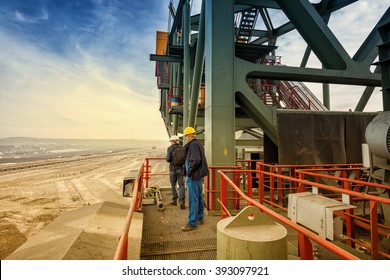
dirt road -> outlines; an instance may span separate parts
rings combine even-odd
[[[60,159],[48,161],[34,162],[35,168],[30,164],[22,163],[11,166],[16,170],[5,170],[4,166],[0,168],[0,259],[4,259],[33,235],[63,212],[82,207],[102,201],[127,201],[131,200],[122,196],[122,180],[129,170],[139,169],[144,157],[165,157],[165,149],[151,149],[147,150],[135,149],[125,151],[94,156],[82,157],[70,159]],[[16,169],[23,166],[28,168]]]

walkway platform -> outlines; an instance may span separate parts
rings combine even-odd
[[[161,189],[162,200],[165,205],[164,210],[159,210],[156,205],[144,205],[142,211],[144,218],[141,249],[141,254],[140,258],[144,260],[215,260],[217,247],[216,238],[216,227],[221,216],[213,216],[205,211],[205,221],[203,225],[199,225],[197,229],[189,232],[183,232],[179,229],[186,224],[188,215],[188,203],[186,209],[182,209],[178,206],[174,206],[170,205],[171,197],[171,193],[170,189]]]
[[[119,239],[123,230],[129,208],[128,203],[123,203],[106,201],[67,212],[58,217],[6,258],[8,260],[113,260]],[[128,260],[216,260],[217,252],[217,224],[221,219],[219,215],[209,213],[205,210],[205,222],[195,230],[187,232],[181,232],[180,227],[186,224],[188,215],[188,206],[184,209],[170,205],[171,197],[171,191],[167,188],[161,188],[161,195],[164,206],[162,209],[155,204],[143,206],[140,212],[134,213],[129,234],[128,251]],[[288,259],[298,259],[297,238],[296,232],[287,227]],[[313,244],[315,259],[340,259],[339,257]]]
[[[221,219],[220,215],[210,214],[205,209],[205,221],[203,225],[199,225],[198,229],[187,232],[183,232],[179,229],[187,223],[188,209],[183,210],[178,206],[172,206],[169,204],[171,200],[171,193],[170,189],[162,189],[161,192],[165,206],[164,210],[159,210],[156,205],[151,205],[143,206],[142,212],[144,216],[140,259],[147,260],[216,260],[217,254],[217,224]],[[296,232],[287,228],[288,232],[287,241],[288,239],[288,259],[298,259],[297,238]]]

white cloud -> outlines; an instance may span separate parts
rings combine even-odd
[[[329,23],[329,27],[350,56],[352,58],[379,20],[390,4],[390,0],[377,1],[361,0],[353,4],[332,14]],[[291,66],[299,66],[303,57],[305,49],[307,45],[300,35],[297,31],[293,31],[278,39],[277,45],[280,46],[277,50],[277,55],[282,55],[282,63]],[[336,85],[330,85],[330,102],[331,110],[340,111],[354,110],[365,88],[360,86]],[[383,110],[382,97],[381,88],[376,88],[369,101],[364,111],[379,111]],[[320,100],[323,100],[322,84],[306,83],[307,85]],[[321,63],[312,52],[306,67],[321,68]]]
[[[27,20],[24,14],[19,11],[15,11],[15,16],[16,20],[23,22],[27,21]]]
[[[147,73],[141,77],[137,76],[137,72],[130,60],[116,66],[116,73],[123,73],[117,77],[109,74],[111,70],[99,57],[95,58],[85,53],[82,60],[75,60],[76,57],[62,57],[47,53],[19,39],[14,38],[4,33],[0,33],[0,42],[7,42],[6,47],[0,56],[0,63],[9,74],[0,76],[0,84],[5,85],[0,88],[0,120],[0,137],[17,136],[23,136],[65,138],[123,138],[146,139],[165,139],[166,135],[158,110],[157,95],[158,91],[155,86],[155,80],[152,73]],[[151,87],[145,88],[145,81],[149,81]],[[143,92],[153,90],[153,94]],[[126,84],[135,84],[131,88]]]

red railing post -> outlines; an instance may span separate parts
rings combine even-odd
[[[252,177],[252,172],[246,172],[249,174],[246,176],[248,180],[247,187],[248,185],[247,193],[249,197],[253,198],[253,191],[252,193],[253,187],[252,181],[253,175]],[[252,205],[250,204],[252,203],[248,203],[248,206]]]
[[[145,177],[144,175],[145,181],[145,188],[148,189],[149,185],[149,175],[150,171],[149,168],[150,168],[149,164],[149,160],[147,157],[145,160]]]
[[[205,202],[206,208],[209,212],[210,208],[209,207],[210,191],[210,186],[209,179],[210,181],[210,176],[208,175],[205,179]]]
[[[270,200],[273,204],[274,202],[274,188],[275,182],[275,178],[272,174],[272,176],[270,176]],[[273,174],[275,173],[274,167],[273,165],[270,169],[270,173]]]
[[[303,234],[299,232],[298,233],[298,246],[299,256],[301,260],[313,260],[313,250],[312,245],[308,237],[307,237]]]
[[[346,235],[352,239],[350,239],[346,240],[346,242],[349,246],[354,247],[355,247],[355,243],[351,240],[355,238],[354,227],[354,220],[353,216],[354,212],[353,209],[346,209],[345,212],[349,215],[345,215],[344,217],[346,229]],[[342,184],[343,189],[350,190],[350,185],[347,181],[343,181]],[[343,195],[348,197],[348,201],[347,203],[352,205],[353,201],[351,195]],[[342,177],[345,178],[346,176],[346,172],[342,172]]]
[[[212,210],[215,210],[216,202],[216,192],[215,194],[216,190],[216,169],[214,168],[210,171],[212,171],[211,185],[212,191],[212,199],[211,204]]]
[[[264,182],[264,173],[261,171],[264,171],[264,166],[260,164],[259,169],[261,169],[257,172],[259,179],[259,183],[258,190],[259,200],[260,204],[264,204],[264,189],[265,191]]]
[[[370,222],[371,240],[371,248],[370,255],[372,260],[377,260],[378,258],[378,252],[379,248],[378,243],[378,231],[377,202],[371,200],[370,203],[370,216],[371,224]]]
[[[300,182],[298,184],[298,192],[304,192],[305,190],[306,185],[304,183]],[[304,180],[304,174],[300,173],[299,174],[299,180]]]
[[[233,196],[233,209],[239,210],[240,208],[240,197],[237,192],[234,192],[232,198]],[[240,186],[240,173],[234,172],[233,173],[233,181],[236,186]]]
[[[223,208],[228,206],[227,203],[227,181],[222,177],[224,176],[220,175],[220,190],[221,208],[221,219],[226,218],[227,214],[224,210],[225,209]],[[224,207],[222,207],[223,205]]]
[[[277,187],[278,199],[278,204],[281,205],[283,204],[283,180],[280,176],[278,179]],[[281,175],[282,175],[282,167],[279,166],[278,169],[278,174]]]

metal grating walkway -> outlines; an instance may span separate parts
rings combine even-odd
[[[143,206],[142,211],[144,215],[141,250],[140,260],[216,260],[217,250],[217,243],[216,239],[217,231],[217,224],[220,220],[220,216],[211,216],[205,211],[205,224],[198,226],[198,229],[188,232],[181,232],[180,227],[186,224],[188,213],[188,205],[185,210],[181,210],[178,206],[171,206],[169,203],[171,199],[171,191],[167,189],[161,189],[162,199],[165,205],[164,210],[159,210],[156,205],[149,205]],[[288,247],[288,259],[293,260],[299,259],[298,254],[298,243],[297,232],[286,226],[288,233],[287,237]],[[340,260],[340,257],[323,248],[311,240],[313,247],[313,259],[318,260]],[[335,242],[341,247],[353,254],[358,254],[355,250],[350,250],[338,242]],[[359,253],[359,258],[366,259],[364,254]],[[276,213],[279,210],[275,209]]]
[[[188,213],[188,204],[186,209],[182,210],[179,206],[171,206],[169,203],[171,199],[171,190],[161,189],[162,198],[165,205],[164,210],[158,210],[157,205],[149,205],[143,206],[142,211],[144,214],[143,231],[141,249],[141,260],[216,260],[216,226],[221,217],[218,216],[210,216],[205,212],[205,224],[198,226],[198,229],[188,232],[181,232],[180,227],[186,224]]]

